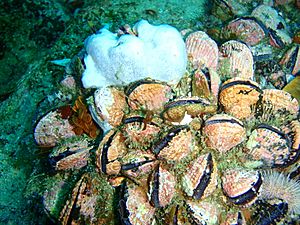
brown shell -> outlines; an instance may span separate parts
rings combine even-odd
[[[176,193],[175,185],[176,183],[175,176],[172,174],[166,169],[160,165],[159,165],[153,173],[150,184],[149,192],[150,192],[151,199],[151,203],[154,207],[158,208],[168,206]]]
[[[202,199],[210,195],[216,190],[217,186],[217,170],[215,162],[212,157],[211,153],[207,153],[209,154],[202,155],[197,158],[190,163],[187,167],[186,172],[182,178],[182,188],[188,196],[192,197],[195,199]]]
[[[186,114],[191,116],[192,117],[196,117],[206,113],[211,113],[216,111],[217,110],[217,106],[209,102],[207,99],[201,98],[195,96],[193,97],[179,98],[165,105],[165,108],[163,112],[163,117],[167,120],[173,122],[178,122],[180,123],[184,118]]]
[[[219,102],[223,107],[225,112],[237,118],[242,119],[248,118],[254,115],[256,106],[259,101],[261,97],[262,91],[257,83],[248,79],[244,79],[236,77],[238,78],[233,78],[223,83],[220,90],[219,98]]]
[[[96,163],[99,170],[106,174],[111,175],[116,175],[120,172],[121,168],[121,164],[118,159],[122,157],[126,154],[127,150],[127,149],[124,142],[125,139],[121,132],[115,130],[111,130],[105,135],[98,148],[96,152],[97,159]]]
[[[171,87],[166,84],[157,82],[152,80],[141,80],[131,84],[127,87],[126,94],[128,98],[128,104],[133,110],[137,110],[142,109],[157,112],[163,109],[164,104],[168,102],[173,96],[173,93]]]
[[[232,21],[226,26],[222,29],[222,36],[227,39],[234,38],[235,38],[244,42],[248,45],[253,46],[257,44],[265,38],[266,34],[265,35],[265,30],[266,28],[261,26],[263,25],[254,19],[250,18],[239,18]]]
[[[41,119],[36,126],[34,132],[34,137],[38,145],[44,147],[52,147],[62,140],[65,139],[76,136],[75,132],[73,130],[74,127],[69,123],[68,119],[63,119],[58,109],[53,111],[52,111],[47,114],[42,118]]]
[[[220,62],[219,67],[221,71],[223,71],[221,75],[226,76],[235,77],[239,77],[247,79],[253,80],[254,73],[253,64],[254,64],[253,57],[251,51],[247,45],[243,43],[233,40],[226,42],[220,46]]]
[[[194,68],[204,68],[206,67],[215,70],[217,69],[219,55],[218,57],[218,47],[215,41],[208,36],[205,32],[201,31],[197,31],[197,32],[192,33],[187,37],[186,41],[186,45],[187,51],[189,58],[191,61]]]
[[[244,170],[232,169],[225,172],[222,177],[222,187],[224,194],[228,197],[229,201],[233,202],[234,204],[248,206],[255,202],[259,193],[260,188],[262,183],[262,178],[260,172],[252,170],[250,171]]]
[[[126,144],[127,144],[129,148],[134,148],[145,149],[149,148],[151,144],[155,141],[156,141],[158,134],[159,133],[161,129],[159,125],[159,121],[152,117],[150,121],[147,121],[147,118],[145,118],[140,116],[136,116],[130,115],[130,116],[125,119],[124,118],[123,124],[122,131],[124,135],[126,138]]]
[[[111,126],[115,127],[121,124],[124,115],[126,111],[127,105],[124,92],[121,90],[115,87],[107,87],[105,88],[99,89],[95,91],[94,95],[94,99],[96,108],[96,110],[101,119],[108,122]]]
[[[296,150],[300,150],[300,121],[298,120],[293,120],[287,125],[283,128],[283,130],[285,133],[290,139],[292,143],[292,148]]]
[[[194,137],[192,131],[186,126],[178,126],[169,130],[168,134],[163,137],[157,142],[153,145],[152,149],[153,153],[157,155],[158,159],[164,159],[168,161],[179,161],[187,156],[193,149],[194,141]]]
[[[88,139],[78,138],[79,139],[64,142],[64,143],[54,148],[52,152],[49,157],[50,157],[50,160],[51,164],[56,168],[54,169],[58,170],[79,169],[87,165],[89,156],[90,156],[90,150],[94,147],[89,143]]]
[[[299,104],[296,98],[294,98],[287,92],[282,90],[272,89],[267,89],[263,90],[263,96],[262,101],[263,105],[263,109],[270,109],[265,112],[269,114],[267,115],[263,115],[266,116],[278,118],[296,118],[299,112]]]
[[[232,148],[236,146],[246,139],[246,130],[244,127],[243,123],[239,120],[231,116],[224,114],[218,114],[213,116],[206,120],[203,128],[203,132],[206,137],[206,144],[210,147],[217,149],[220,153],[224,153],[228,151]]]
[[[211,98],[211,96],[215,102],[218,98],[219,88],[221,81],[219,76],[215,71],[211,70],[196,70],[194,74],[192,76],[192,96],[196,96],[206,98]]]
[[[286,53],[279,63],[282,65],[283,65],[289,69],[290,69],[291,73],[296,76],[296,75],[300,73],[300,49],[299,45],[295,45],[297,46],[294,46],[286,52]]]
[[[247,148],[250,148],[249,154],[252,158],[256,160],[260,160],[264,162],[264,165],[271,167],[281,167],[286,165],[290,163],[290,161],[294,161],[294,154],[291,148],[291,143],[287,135],[277,128],[275,127],[264,124],[260,124],[252,132],[247,143]]]
[[[121,200],[119,203],[122,223],[123,221],[125,225],[125,221],[130,224],[152,224],[153,218],[154,218],[155,208],[149,203],[147,195],[147,191],[142,188],[141,186],[133,185],[128,185],[127,194],[124,200]]]

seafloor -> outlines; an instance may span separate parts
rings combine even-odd
[[[70,59],[82,50],[84,39],[106,24],[110,25],[113,32],[120,26],[126,24],[133,24],[142,18],[146,19],[155,24],[166,23],[174,26],[180,30],[186,29],[207,31],[213,38],[218,39],[218,31],[223,23],[236,17],[237,15],[212,11],[213,1],[199,0],[170,0],[166,1],[128,0],[90,0],[86,1],[80,0],[1,0],[0,5],[0,129],[0,224],[46,224],[50,223],[44,212],[40,193],[36,192],[32,186],[32,182],[37,182],[39,176],[45,176],[52,171],[46,171],[47,166],[47,149],[37,148],[33,136],[33,132],[37,117],[51,109],[58,106],[54,94],[65,73],[64,68],[51,62],[53,60]],[[295,1],[285,1],[290,3],[276,6],[291,25],[293,29],[299,30],[300,10],[293,6]],[[260,1],[247,1],[240,14],[247,14],[260,3],[275,4],[270,0]],[[234,1],[240,4],[245,1]]]

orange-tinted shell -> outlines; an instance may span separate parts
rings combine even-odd
[[[185,223],[188,224],[194,224],[194,221],[200,222],[196,224],[219,224],[219,215],[220,211],[217,203],[216,202],[208,201],[193,201],[189,200],[187,201],[186,201],[188,209],[188,216],[187,216],[190,223]]]
[[[219,88],[221,81],[219,75],[214,71],[210,69],[211,70],[206,71],[200,70],[196,70],[192,77],[192,95],[205,98],[209,98],[213,97],[213,101],[218,99]]]
[[[246,130],[243,125],[241,121],[231,116],[223,114],[217,114],[206,120],[203,130],[204,135],[206,135],[206,144],[210,147],[217,149],[220,153],[224,153],[228,151],[232,148],[236,146],[244,140],[246,139]]]
[[[49,157],[50,157],[50,162],[52,163],[56,170],[57,170],[79,169],[87,165],[90,154],[90,150],[94,147],[89,144],[89,143],[87,139],[79,138],[79,139],[72,141],[71,140],[63,143],[62,145],[55,147]]]
[[[156,154],[159,159],[163,159],[171,161],[179,161],[184,158],[193,150],[194,146],[194,137],[191,131],[188,127],[184,126],[180,126],[178,127],[174,127],[173,129],[169,130],[168,134],[161,138],[158,142],[153,145],[152,151]]]
[[[232,169],[225,172],[222,177],[222,188],[224,193],[229,199],[229,200],[235,204],[248,206],[252,204],[257,198],[262,182],[261,175],[259,171],[249,170],[250,171],[244,170]]]
[[[120,125],[122,121],[124,115],[126,111],[127,105],[124,92],[115,87],[106,87],[108,88],[99,89],[95,91],[94,96],[95,103],[97,112],[101,118],[102,120],[107,121],[110,125],[114,127]]]
[[[286,52],[286,53],[279,63],[282,65],[283,65],[289,69],[290,69],[291,73],[296,76],[296,75],[300,73],[300,49],[299,45],[295,45],[297,46],[294,46]]]
[[[262,91],[257,83],[253,81],[247,79],[237,78],[233,78],[225,82],[224,82],[221,88],[219,96],[219,102],[223,107],[225,112],[231,115],[240,119],[245,119],[253,115],[257,104],[261,96]]]
[[[186,114],[191,116],[192,117],[196,117],[201,115],[205,113],[211,113],[216,111],[217,110],[217,106],[213,104],[206,99],[193,96],[194,97],[179,98],[172,101],[165,105],[165,108],[163,113],[163,117],[169,121],[174,122],[181,122],[184,118]]]
[[[73,130],[74,127],[69,123],[68,119],[62,119],[61,115],[57,110],[53,111],[52,111],[47,114],[40,120],[35,128],[34,135],[37,144],[43,147],[51,147],[55,146],[58,142],[64,139],[76,136],[75,132]]]
[[[127,92],[126,90],[126,94],[128,97],[128,103],[130,107],[134,110],[137,110],[142,109],[157,112],[163,109],[164,104],[168,102],[173,96],[172,90],[171,87],[166,84],[161,83],[149,80],[142,80],[133,83],[129,86]]]
[[[186,46],[188,55],[191,61],[194,68],[204,68],[206,67],[215,70],[217,69],[219,55],[218,57],[218,47],[215,41],[208,36],[205,32],[201,31],[197,31],[197,32],[192,33],[187,37],[186,42]]]
[[[134,185],[130,185],[128,189],[128,196],[125,204],[123,206],[123,200],[120,205],[122,207],[126,207],[129,213],[128,217],[130,224],[152,224],[153,218],[154,218],[155,208],[150,205],[152,204],[149,203],[147,195],[147,191],[145,190],[140,186]],[[121,213],[125,211],[125,209],[121,209]],[[121,217],[123,216],[125,215],[121,215]]]
[[[98,148],[96,152],[97,159],[96,163],[99,170],[106,174],[111,175],[116,175],[120,172],[121,168],[121,164],[118,159],[122,157],[126,154],[127,150],[124,141],[125,139],[121,132],[115,130],[111,130],[105,135]]]
[[[254,73],[253,64],[254,63],[253,58],[251,51],[247,45],[243,43],[233,40],[231,40],[221,45],[220,50],[220,63],[219,68],[224,68],[220,70],[222,70],[226,67],[225,71],[223,71],[221,75],[226,76],[235,77],[239,77],[253,80]]]
[[[299,150],[300,148],[300,121],[298,120],[292,120],[288,125],[283,128],[283,130],[288,137],[289,137],[292,142],[292,148],[296,150]]]
[[[208,154],[202,155],[197,158],[190,163],[187,167],[185,175],[182,178],[182,185],[183,189],[187,195],[196,199],[202,199],[210,195],[216,190],[217,186],[217,168],[211,154],[209,152]]]
[[[282,90],[274,89],[267,89],[263,90],[263,96],[262,100],[264,109],[265,108],[269,108],[272,110],[266,113],[273,115],[278,118],[279,117],[285,118],[286,116],[290,118],[296,118],[299,112],[299,104],[296,98],[292,97],[288,92]]]
[[[164,207],[170,204],[176,192],[175,185],[176,183],[175,176],[162,166],[158,165],[151,178],[150,187],[151,204],[155,207],[157,208]]]
[[[250,149],[249,154],[253,159],[257,160],[261,160],[264,164],[264,166],[273,167],[280,167],[284,166],[293,160],[294,155],[291,149],[291,145],[290,141],[286,135],[282,131],[275,127],[266,125],[261,123],[257,128],[253,130],[251,134],[247,143],[247,148]]]
[[[258,44],[265,36],[265,32],[261,25],[254,19],[248,18],[239,18],[229,22],[229,24],[223,28],[223,36],[228,39],[233,37],[238,39],[242,41],[251,46]]]

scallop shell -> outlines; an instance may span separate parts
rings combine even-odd
[[[188,55],[191,61],[194,68],[204,68],[206,67],[215,70],[217,69],[219,55],[218,57],[218,47],[215,41],[208,36],[205,32],[201,31],[197,31],[197,32],[192,33],[187,37],[186,42],[186,46]]]
[[[102,120],[108,122],[111,126],[115,127],[121,124],[124,115],[126,111],[127,104],[125,99],[125,95],[123,91],[115,87],[105,87],[107,88],[97,89],[94,94],[94,98],[96,109],[96,110],[98,114]]]
[[[284,119],[289,118],[296,118],[299,112],[299,105],[297,99],[292,97],[288,92],[282,90],[272,89],[267,89],[263,90],[263,96],[262,101],[264,110],[268,109],[266,113],[269,115],[263,115],[266,117],[272,117]]]
[[[147,193],[141,186],[133,185],[128,185],[127,192],[127,193],[124,197],[124,199],[120,200],[119,204],[122,223],[125,224],[152,224],[153,218],[154,218],[155,208],[151,206],[148,200]]]
[[[231,115],[240,119],[245,119],[254,116],[257,104],[261,98],[262,91],[257,83],[253,81],[247,79],[237,78],[233,78],[225,82],[224,82],[220,89],[219,102],[224,109],[225,112]]]
[[[129,85],[126,91],[126,94],[128,98],[128,105],[134,110],[142,109],[157,112],[163,109],[164,104],[170,100],[173,96],[172,90],[171,87],[166,84],[160,83],[153,80],[140,80]]]
[[[52,111],[47,114],[43,117],[41,119],[37,124],[34,131],[34,137],[36,141],[36,142],[39,146],[48,147],[52,147],[62,140],[72,137],[76,136],[75,132],[73,130],[74,127],[69,123],[68,119],[63,119],[61,114],[59,113],[59,109]]]
[[[215,71],[211,70],[196,70],[194,74],[192,76],[192,96],[196,96],[205,98],[209,98],[213,97],[214,102],[215,100],[216,102],[218,98],[219,88],[221,81],[219,76]]]
[[[163,113],[163,117],[169,121],[174,122],[181,122],[184,118],[186,114],[191,116],[192,117],[200,116],[201,115],[205,113],[211,113],[216,111],[217,110],[217,106],[211,103],[211,102],[204,98],[201,98],[194,96],[193,97],[179,98],[172,101],[165,105],[165,107]]]
[[[215,225],[219,224],[219,208],[217,204],[213,202],[205,201],[191,201],[189,200],[186,202],[187,208],[188,219],[191,224],[200,224]]]
[[[191,162],[187,167],[186,173],[182,178],[182,185],[183,189],[187,195],[196,199],[201,199],[209,196],[212,192],[216,190],[217,184],[217,171],[215,163],[210,152],[208,154],[200,156]]]
[[[225,172],[222,177],[222,188],[224,193],[228,198],[232,202],[237,205],[249,206],[255,202],[259,193],[260,188],[262,183],[262,178],[260,172],[252,170],[251,171],[243,170],[232,169]]]
[[[155,118],[152,118],[150,122],[146,120],[148,119],[140,116],[134,116],[132,115],[123,120],[123,124],[122,131],[123,133],[126,138],[126,143],[128,143],[128,147],[131,148],[147,149],[153,142],[157,140],[158,134],[159,133],[161,129],[159,125],[155,120]]]
[[[118,159],[122,157],[126,154],[127,150],[124,141],[125,139],[121,132],[115,130],[111,130],[105,135],[98,148],[96,152],[97,159],[96,163],[98,168],[105,174],[112,175],[116,175],[120,172],[121,168],[121,164]]]
[[[50,162],[54,167],[57,171],[58,170],[79,169],[87,165],[90,154],[90,151],[93,147],[91,143],[89,143],[90,139],[79,137],[81,138],[73,139],[69,139],[65,142],[55,147],[49,156]]]
[[[239,120],[231,116],[223,114],[218,114],[213,116],[206,120],[204,125],[203,132],[206,136],[206,142],[208,146],[217,149],[221,153],[225,153],[246,139],[246,130],[244,127],[243,123]]]
[[[150,183],[150,189],[149,191],[151,199],[151,203],[154,207],[158,208],[168,206],[176,193],[175,185],[176,183],[174,175],[172,174],[166,169],[160,165],[159,165],[154,172]]]
[[[253,46],[257,44],[262,41],[265,37],[267,32],[265,27],[263,25],[253,18],[240,18],[230,21],[228,25],[224,27],[222,31],[223,33],[223,37],[228,39],[232,37],[234,37],[244,42],[249,46]]]
[[[252,132],[247,143],[247,148],[250,148],[249,155],[254,159],[263,161],[265,166],[272,167],[280,167],[285,166],[290,163],[295,161],[295,155],[291,148],[291,144],[290,140],[287,135],[277,128],[275,127],[264,124],[260,124]]]
[[[178,126],[169,130],[167,134],[154,144],[152,148],[152,152],[157,155],[158,159],[164,159],[168,161],[179,161],[187,156],[193,149],[193,140],[194,138],[192,133],[188,126]]]
[[[253,80],[254,72],[253,66],[254,64],[253,57],[251,51],[247,45],[238,41],[232,40],[226,42],[220,46],[220,57],[219,70],[221,70],[222,76],[237,77],[239,77]]]

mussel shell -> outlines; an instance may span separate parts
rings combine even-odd
[[[219,152],[224,153],[228,151],[242,142],[246,137],[246,131],[242,122],[234,117],[224,114],[216,114],[205,121],[204,127],[203,128],[203,132],[206,136],[206,142],[208,146],[217,149]]]
[[[41,118],[37,124],[34,131],[34,137],[36,142],[39,146],[46,147],[53,147],[57,145],[60,141],[65,139],[68,138],[75,137],[76,135],[72,128],[74,128],[70,123],[67,118],[63,118],[63,116],[60,112],[60,108],[55,110],[51,111]]]
[[[246,225],[246,223],[245,219],[243,215],[243,214],[239,211],[235,213],[228,213],[226,216],[226,217],[225,221],[220,224],[222,225]]]
[[[141,109],[146,110],[157,112],[163,108],[164,104],[168,102],[169,100],[173,98],[173,92],[170,86],[164,83],[159,82],[154,80],[140,80],[130,84],[127,88],[126,92],[128,104],[133,110],[137,110]]]
[[[150,180],[149,186],[149,190],[150,200],[152,205],[157,208],[165,207],[165,206],[169,205],[174,196],[176,192],[175,185],[176,183],[175,176],[162,166],[158,165],[154,171]]]
[[[210,152],[208,154],[200,156],[191,162],[187,167],[186,173],[182,178],[182,187],[186,194],[191,197],[195,199],[199,199],[204,198],[210,195],[216,189],[217,185],[217,171],[215,163]]]
[[[152,146],[152,152],[157,155],[158,159],[163,159],[167,161],[179,161],[184,158],[192,151],[194,142],[193,140],[193,136],[192,132],[188,126],[177,126],[167,131],[169,132]]]
[[[243,119],[248,118],[255,115],[257,106],[260,102],[262,97],[262,91],[257,83],[253,81],[247,79],[237,78],[233,78],[223,83],[221,87],[219,97],[219,102],[224,109],[225,112],[239,119]]]
[[[299,75],[300,71],[300,49],[299,45],[295,45],[297,46],[294,46],[286,52],[286,53],[282,59],[281,58],[280,64],[285,66],[285,67],[289,69],[294,76]]]
[[[259,160],[263,161],[265,166],[272,167],[284,167],[289,165],[296,161],[299,157],[299,152],[298,154],[292,149],[292,145],[291,141],[287,135],[276,127],[271,126],[264,124],[260,124],[253,130],[251,134],[247,143],[247,147],[250,149],[249,155],[251,155],[255,160]]]
[[[255,202],[259,193],[260,188],[262,183],[262,177],[259,171],[235,170],[232,169],[225,172],[222,177],[222,187],[224,194],[228,197],[229,201],[237,205],[248,206]]]

